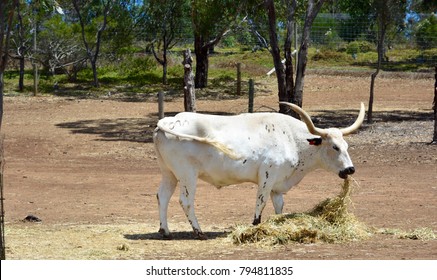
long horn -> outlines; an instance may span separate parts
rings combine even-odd
[[[344,136],[348,135],[354,132],[360,127],[363,122],[365,115],[365,107],[363,103],[361,103],[361,106],[359,114],[355,122],[350,126],[346,128],[340,129],[340,130]]]
[[[326,137],[328,133],[325,129],[317,128],[313,123],[310,116],[302,109],[298,106],[294,104],[286,102],[278,102],[281,104],[289,106],[293,110],[301,116],[302,120],[306,124],[308,129],[311,134],[316,135],[323,137]]]

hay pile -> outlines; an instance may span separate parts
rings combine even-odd
[[[266,221],[256,226],[238,226],[230,236],[235,244],[254,243],[271,246],[273,245],[286,244],[291,242],[308,243],[312,243],[320,241],[330,243],[335,243],[360,240],[370,237],[373,233],[371,229],[356,219],[354,215],[348,212],[348,206],[350,203],[351,179],[347,179],[343,181],[341,193],[336,197],[327,199],[319,204],[313,209],[306,213],[301,213],[277,215]]]
[[[425,241],[437,239],[437,234],[435,233],[433,229],[424,227],[425,228],[420,228],[409,230],[411,231],[406,231],[398,229],[394,229],[384,228],[378,230],[377,233],[388,235],[392,235],[400,239],[404,239],[421,240]]]

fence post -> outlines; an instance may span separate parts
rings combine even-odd
[[[165,118],[164,117],[164,93],[163,91],[159,91],[158,94],[158,115],[159,119]]]
[[[434,130],[433,139],[431,143],[432,144],[437,144],[437,64],[435,67],[435,74],[434,93],[434,99],[433,103],[434,117]]]
[[[253,113],[254,97],[254,83],[253,79],[249,79],[249,94],[248,111],[249,113]]]
[[[0,216],[1,214],[0,221],[0,225],[1,245],[0,243],[1,249],[0,256],[1,260],[6,260],[6,254],[5,247],[6,249],[5,240],[5,231],[4,224],[5,220],[4,203],[4,192],[3,194],[4,186],[3,176],[4,168],[4,156],[3,143],[4,145],[3,137],[1,137],[0,140],[0,189],[1,203]]]
[[[192,72],[192,62],[193,60],[191,56],[191,52],[188,48],[184,53],[184,59],[182,63],[184,67],[184,107],[185,111],[192,112],[196,112],[195,95],[195,87],[194,76]]]
[[[238,96],[241,95],[241,63],[237,63],[237,94]]]

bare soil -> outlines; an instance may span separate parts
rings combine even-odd
[[[6,97],[3,129],[5,157],[5,198],[7,259],[437,259],[437,240],[421,240],[401,239],[392,235],[376,234],[367,240],[340,244],[291,244],[270,248],[253,245],[236,245],[226,236],[236,224],[248,224],[252,221],[255,205],[256,186],[249,184],[233,185],[219,190],[203,182],[199,182],[196,197],[196,212],[201,226],[209,238],[205,241],[196,240],[178,202],[178,192],[172,197],[169,209],[169,224],[174,236],[174,240],[162,240],[157,231],[159,227],[158,209],[155,195],[160,181],[160,173],[153,150],[152,133],[157,121],[157,101],[153,98],[143,100],[124,98],[119,94],[97,99],[58,97]],[[359,220],[372,227],[408,230],[426,227],[437,231],[437,146],[427,145],[432,139],[433,127],[432,108],[433,92],[433,79],[383,78],[377,80],[373,125],[365,124],[359,132],[347,138],[357,171],[354,177],[361,185],[352,191],[352,211]],[[367,103],[369,79],[360,77],[311,75],[306,80],[304,107],[312,115],[319,126],[346,126],[354,121],[361,101]],[[340,190],[341,179],[336,175],[320,170],[310,174],[285,196],[285,213],[306,211],[324,199],[336,195]],[[199,111],[206,112],[238,113],[246,111],[247,101],[245,97],[224,99],[212,94],[208,100],[199,99],[197,105]],[[278,108],[273,77],[256,83],[255,110],[262,111]],[[166,115],[183,111],[183,101],[179,98],[170,98],[165,105]],[[264,220],[274,213],[273,208],[270,202],[263,213]],[[28,215],[34,215],[43,221],[36,223],[22,221]]]

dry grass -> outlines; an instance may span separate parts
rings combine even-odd
[[[229,235],[235,244],[243,244],[254,243],[263,246],[271,246],[290,243],[290,242],[309,243],[321,242],[332,243],[336,243],[365,240],[375,234],[380,234],[393,235],[400,239],[427,240],[433,240],[437,239],[436,233],[431,228],[420,228],[409,231],[405,231],[398,229],[377,229],[368,226],[357,220],[355,216],[348,211],[351,201],[350,196],[352,188],[351,183],[357,184],[356,180],[346,179],[341,186],[342,188],[338,196],[326,199],[317,205],[311,210],[305,213],[298,213],[277,215],[262,223],[256,226],[239,226]]]
[[[392,235],[400,239],[424,240],[426,241],[429,240],[433,240],[437,239],[437,235],[432,229],[428,228],[419,228],[408,231],[406,231],[398,229],[391,229],[383,228],[376,231],[381,234]]]
[[[237,244],[250,243],[255,243],[269,246],[293,242],[306,243],[312,243],[320,241],[330,243],[335,243],[362,240],[368,238],[373,234],[373,230],[357,220],[353,214],[348,212],[348,206],[350,205],[351,179],[347,179],[343,181],[341,193],[335,198],[329,198],[319,204],[310,211],[306,213],[300,213],[277,215],[263,223],[256,226],[238,226],[231,236],[232,240]]]

